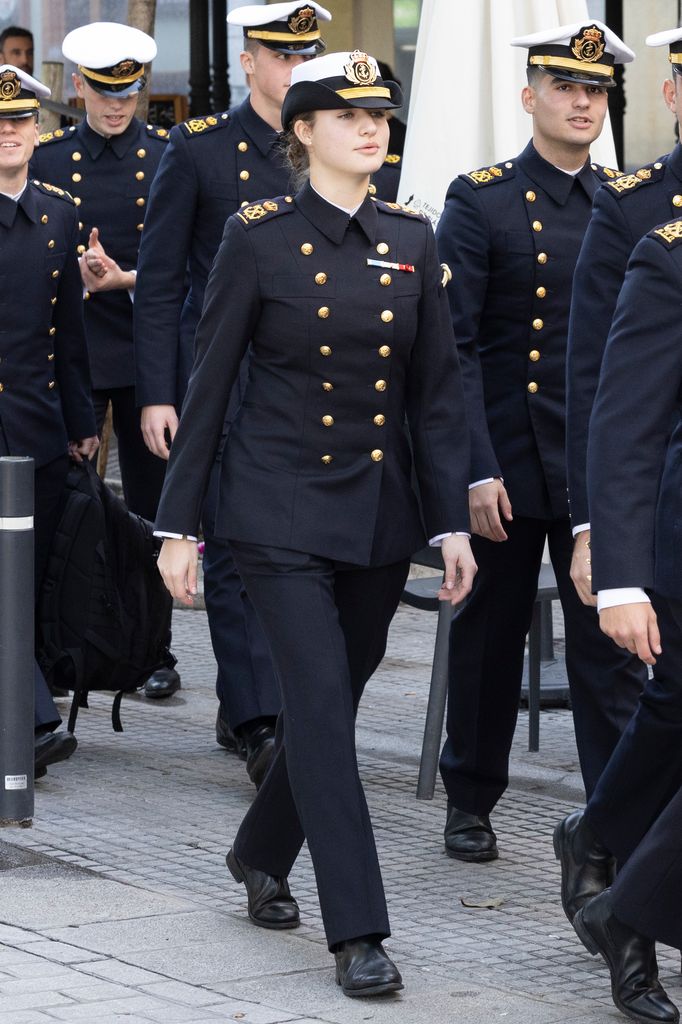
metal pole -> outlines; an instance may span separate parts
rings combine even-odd
[[[15,825],[30,827],[34,809],[34,539],[33,525],[34,503],[34,459],[22,457],[0,457],[0,826]]]
[[[212,54],[211,106],[214,111],[219,111],[227,109],[230,103],[230,90],[228,80],[227,36],[227,0],[213,0],[212,11],[212,37],[213,41]]]
[[[208,0],[190,0],[189,20],[190,36],[190,96],[189,107],[191,116],[198,116],[206,114],[210,109],[209,30],[209,19]]]

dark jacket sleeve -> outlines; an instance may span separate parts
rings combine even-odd
[[[441,269],[438,262],[435,240],[430,225],[425,224],[426,236],[423,288],[418,315],[418,331],[408,373],[407,413],[426,529],[429,538],[449,532],[470,532],[468,503],[469,437],[459,363],[445,291],[441,284]]]
[[[606,347],[599,386],[590,423],[587,470],[592,532],[593,584],[596,590],[620,587],[652,587],[654,580],[654,537],[657,500],[673,414],[677,407],[682,375],[682,346],[681,342],[682,302],[679,259],[654,239],[646,236],[635,248],[626,275]]]
[[[231,390],[238,376],[240,364],[254,333],[260,310],[260,296],[257,263],[247,231],[235,217],[230,217],[225,226],[223,237],[208,280],[202,317],[197,331],[195,360],[179,425],[172,447],[156,521],[156,528],[164,532],[197,535],[203,501],[219,442]],[[239,275],[230,271],[234,266],[239,266]]]
[[[57,329],[54,336],[55,370],[68,440],[79,440],[96,435],[96,426],[91,397],[91,385],[83,316],[83,289],[76,251],[78,240],[78,224],[75,210],[73,210],[71,230],[67,232],[67,254],[60,278],[53,318],[53,326]]]
[[[493,447],[488,428],[485,408],[482,373],[477,346],[480,318],[485,302],[489,271],[490,227],[488,220],[473,190],[460,179],[455,179],[448,190],[444,210],[438,226],[437,236],[440,259],[447,263],[454,275],[447,289],[460,364],[471,444],[470,482],[502,475]]]
[[[152,185],[139,255],[134,307],[134,332],[136,400],[138,406],[161,404],[177,405],[177,373],[180,344],[180,319],[185,293],[186,269],[191,245],[198,191],[198,182],[194,160],[180,128],[174,128]]]
[[[567,465],[571,517],[573,525],[585,524],[590,520],[587,495],[586,468],[589,420],[597,388],[605,345],[629,258],[637,238],[633,238],[619,201],[604,184],[596,193],[592,216],[581,249],[574,276],[567,349],[566,415]]]

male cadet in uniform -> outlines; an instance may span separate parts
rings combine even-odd
[[[153,522],[166,469],[164,463],[149,452],[141,437],[135,399],[133,341],[133,296],[135,288],[137,257],[151,183],[168,141],[166,130],[143,124],[134,116],[138,94],[145,84],[144,65],[158,52],[153,39],[137,29],[116,23],[93,23],[71,31],[63,41],[63,55],[78,65],[72,79],[78,96],[85,102],[86,117],[78,126],[41,135],[41,145],[33,160],[32,171],[41,178],[72,192],[80,216],[78,245],[85,296],[85,319],[97,429],[101,432],[108,404],[111,400],[124,496],[130,510]],[[180,687],[180,678],[174,669],[161,669],[146,682],[144,691],[147,697],[168,697]]]
[[[588,427],[605,345],[628,260],[635,245],[651,228],[675,215],[682,206],[682,147],[679,142],[670,153],[632,173],[606,182],[596,193],[591,218],[576,266],[568,336],[566,418],[568,482],[573,530],[575,538],[572,575],[580,597],[585,603],[595,605],[591,584],[589,512],[587,502],[586,467]],[[672,76],[663,83],[663,99],[678,121],[682,110],[682,27],[650,36],[646,40],[648,46],[668,45]]]
[[[37,593],[45,570],[69,466],[69,455],[76,461],[92,455],[98,446],[90,389],[82,310],[82,289],[76,254],[77,216],[73,200],[59,188],[28,180],[28,165],[38,138],[37,121],[40,97],[49,96],[51,91],[20,69],[0,64],[0,275],[3,285],[0,301],[2,328],[0,335],[0,455],[29,456],[35,461],[35,580]],[[35,675],[35,776],[44,776],[47,765],[68,758],[77,747],[74,735],[56,730],[61,719],[37,664]]]
[[[30,75],[33,75],[34,61],[34,43],[33,34],[27,29],[16,26],[9,26],[0,33],[0,63],[7,63]]]
[[[641,686],[637,669],[601,635],[595,611],[582,605],[569,576],[572,542],[566,486],[564,424],[565,354],[572,275],[598,184],[614,173],[589,163],[589,146],[600,134],[607,109],[607,87],[613,83],[614,63],[633,60],[633,53],[600,21],[561,27],[512,42],[528,49],[528,85],[522,92],[523,107],[533,117],[533,138],[518,158],[459,176],[450,187],[438,231],[440,256],[452,269],[449,295],[463,371],[472,445],[470,500],[474,554],[480,569],[470,601],[452,623],[447,737],[441,758],[441,771],[449,802],[445,838],[447,855],[472,862],[497,858],[496,838],[488,817],[508,784],[508,758],[515,728],[523,668],[525,638],[529,630],[544,546],[548,542],[565,618],[567,668],[582,775],[589,795],[634,709]]]
[[[293,67],[323,51],[318,21],[329,21],[332,15],[317,3],[286,3],[236,8],[227,20],[244,28],[244,47],[240,60],[250,84],[250,95],[234,110],[190,120],[174,128],[151,192],[148,216],[141,248],[135,319],[136,391],[145,441],[155,455],[167,460],[166,431],[173,438],[193,358],[194,334],[200,317],[208,274],[222,237],[225,220],[239,209],[261,198],[287,193],[291,186],[278,145],[282,107]],[[218,671],[217,690],[220,703],[216,728],[218,742],[230,749],[246,747],[247,771],[257,786],[267,770],[274,746],[274,723],[280,708],[280,696],[266,640],[238,577],[227,542],[213,536],[211,527],[217,503],[218,464],[204,508],[204,590]],[[185,274],[189,265],[190,289],[186,295]],[[229,423],[240,398],[235,394]]]
[[[555,847],[562,864],[562,900],[568,914],[589,889],[593,895],[572,918],[577,933],[592,953],[601,953],[610,968],[615,1005],[636,1021],[677,1021],[680,1016],[657,981],[654,939],[682,949],[682,562],[679,524],[682,518],[682,321],[680,317],[682,270],[682,219],[655,227],[636,244],[629,263],[608,338],[590,425],[587,465],[589,507],[591,513],[593,577],[602,629],[620,646],[654,668],[636,711],[584,810],[571,813],[555,830]],[[614,856],[620,869],[611,890],[602,868],[605,856]]]

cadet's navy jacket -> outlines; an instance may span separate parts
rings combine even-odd
[[[601,377],[591,418],[587,470],[592,533],[593,588],[644,587],[674,600],[682,600],[682,545],[679,538],[682,519],[682,418],[679,413],[682,390],[682,220],[674,221],[654,229],[634,247],[605,349]],[[671,438],[671,422],[676,424]]]
[[[151,183],[168,140],[166,130],[146,125],[134,118],[125,132],[108,140],[92,130],[85,120],[77,127],[44,134],[31,164],[32,173],[41,179],[66,189],[73,195],[79,213],[79,252],[84,252],[92,228],[97,226],[102,246],[124,271],[135,269]],[[99,389],[131,386],[134,382],[133,333],[133,305],[127,290],[116,290],[91,294],[85,303],[85,321],[93,388]]]
[[[531,142],[517,159],[459,176],[450,186],[437,234],[440,255],[454,274],[448,288],[454,328],[459,350],[471,435],[472,455],[470,482],[502,475],[516,515],[535,518],[560,518],[568,516],[565,461],[565,358],[571,286],[575,265],[597,186],[610,173],[589,163],[574,177],[556,168],[539,156]]]
[[[390,563],[407,556],[425,542],[416,499],[411,487],[411,454],[403,423],[407,413],[428,536],[468,530],[468,441],[456,350],[431,227],[421,216],[368,197],[352,220],[306,185],[299,194],[251,205],[229,219],[208,284],[204,311],[197,335],[197,355],[170,460],[155,527],[164,533],[197,534],[203,497],[222,428],[228,397],[249,342],[253,341],[246,392],[223,453],[216,533],[236,540],[298,550],[360,565]],[[403,266],[376,266],[370,260]]]
[[[10,455],[34,457],[37,468],[66,453],[69,440],[79,440],[96,434],[90,391],[89,373],[83,324],[81,279],[76,257],[77,217],[73,201],[61,191],[31,180],[18,202],[0,194],[0,415],[0,429],[5,434]]]
[[[587,524],[590,520],[587,498],[586,472],[587,436],[590,415],[597,387],[604,348],[629,258],[636,243],[651,229],[671,217],[682,204],[682,147],[678,144],[671,154],[630,174],[606,182],[596,193],[591,221],[587,230],[575,272],[569,329],[567,364],[567,445],[568,479],[573,525]]]

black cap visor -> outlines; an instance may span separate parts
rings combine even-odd
[[[403,105],[403,97],[401,89],[395,82],[378,79],[373,85],[353,86],[346,78],[326,79],[329,84],[308,81],[298,82],[291,86],[286,95],[282,109],[282,123],[285,128],[289,127],[297,115],[318,110],[351,109],[397,109]]]

